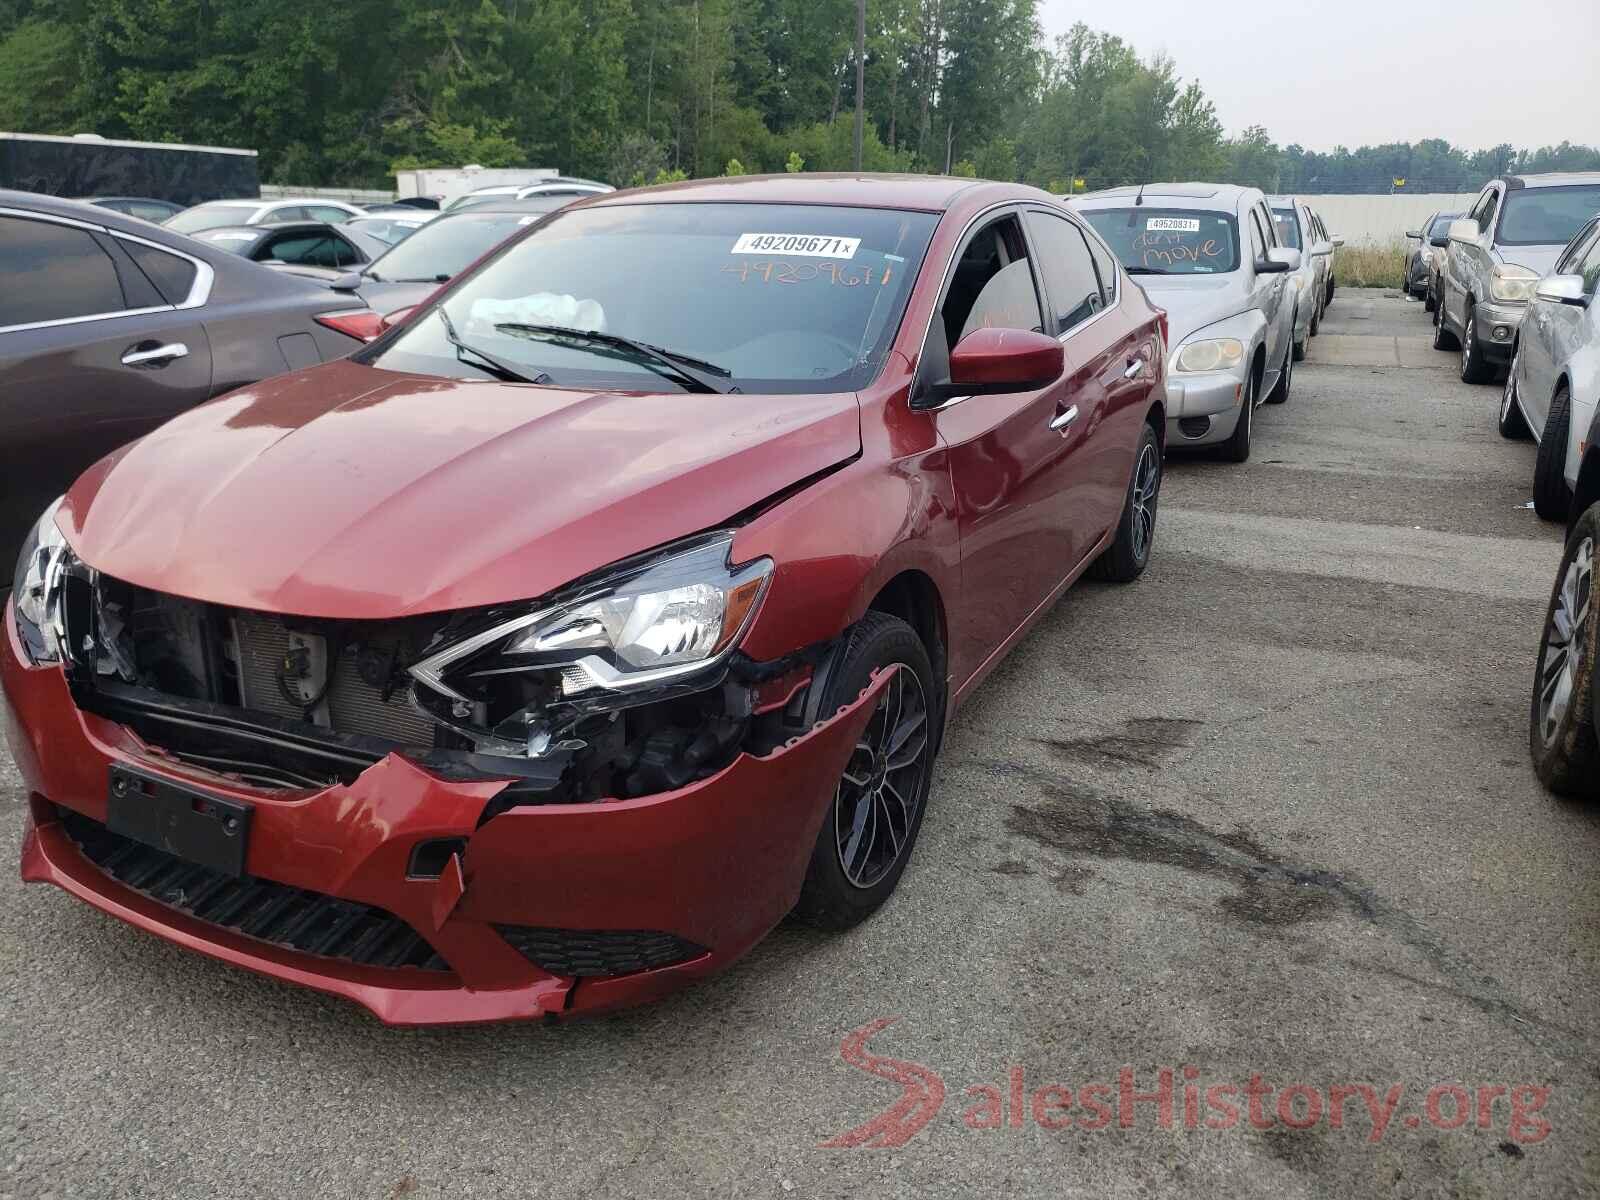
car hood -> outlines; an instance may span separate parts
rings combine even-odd
[[[1175,348],[1194,332],[1249,308],[1249,298],[1241,279],[1236,273],[1224,276],[1187,276],[1181,277],[1135,276],[1151,302],[1168,313],[1171,347]]]
[[[860,413],[854,394],[761,396],[754,395],[601,393],[399,374],[344,360],[269,380],[202,405],[95,465],[71,489],[58,521],[77,554],[93,568],[142,587],[233,607],[319,617],[384,618],[534,598],[619,559],[718,525],[794,484],[860,453]]]
[[[1497,246],[1496,251],[1504,263],[1522,266],[1541,276],[1551,272],[1565,248],[1565,243],[1559,245],[1517,246]]]

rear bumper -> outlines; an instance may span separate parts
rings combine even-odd
[[[522,1019],[595,1011],[645,1002],[722,967],[746,951],[792,908],[834,786],[888,676],[879,676],[857,701],[768,756],[741,755],[720,773],[676,791],[630,800],[514,807],[478,826],[479,814],[506,783],[444,781],[397,753],[388,756],[347,785],[291,792],[262,792],[171,760],[121,726],[75,708],[62,670],[25,665],[8,603],[0,655],[8,737],[31,802],[21,867],[24,880],[51,883],[121,920],[219,960],[355,1001],[389,1025],[416,1025]],[[104,823],[110,766],[116,762],[252,806],[247,875],[383,909],[401,919],[433,946],[449,970],[389,969],[310,954],[200,919],[127,886],[85,857],[59,819],[62,807]],[[684,962],[622,975],[577,978],[542,970],[495,929],[505,925],[557,931],[660,931],[704,951]],[[407,878],[409,856],[420,840],[464,839],[460,866],[435,879]]]

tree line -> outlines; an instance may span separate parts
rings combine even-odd
[[[395,169],[420,166],[547,166],[624,185],[741,172],[852,168],[856,0],[181,0],[0,0],[0,129],[237,146],[258,149],[263,181],[308,186],[388,187]],[[1198,82],[1181,80],[1168,57],[1141,59],[1128,43],[1080,24],[1049,45],[1041,34],[1035,0],[867,0],[863,168],[873,171],[926,171],[1026,181],[1061,193],[1157,179],[1212,179],[1303,192],[1469,191],[1500,171],[1600,169],[1600,150],[1585,146],[1468,150],[1437,140],[1318,153],[1274,143],[1262,125],[1228,137]]]

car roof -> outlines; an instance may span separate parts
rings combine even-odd
[[[224,233],[249,233],[259,238],[284,233],[302,233],[332,231],[335,227],[327,222],[305,221],[290,222],[252,225],[221,226],[199,231],[188,236],[208,241],[214,235]]]
[[[1235,185],[1203,183],[1153,183],[1142,186],[1130,185],[1072,197],[1073,206],[1087,212],[1097,208],[1124,207],[1142,193],[1145,206],[1184,210],[1236,212],[1242,206],[1264,198],[1259,190]]]
[[[750,203],[842,206],[940,212],[953,208],[960,197],[1036,199],[1057,205],[1056,198],[1037,188],[961,177],[900,174],[787,173],[694,180],[647,188],[610,192],[577,199],[572,207],[605,207],[635,204],[678,203]]]
[[[1577,185],[1600,184],[1600,172],[1565,172],[1516,175],[1506,175],[1501,177],[1509,189],[1553,187]]]

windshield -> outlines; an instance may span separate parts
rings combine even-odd
[[[714,368],[723,391],[789,393],[856,390],[873,378],[893,338],[937,220],[934,214],[818,206],[735,204],[646,204],[569,210],[498,256],[442,301],[458,338],[526,375],[561,386],[654,391],[678,387],[635,354],[592,338],[554,337],[529,326],[599,331],[663,349]],[[424,313],[368,361],[387,369],[471,378],[492,375],[451,344],[445,322]],[[382,263],[424,239],[432,226],[397,247]]]
[[[1299,222],[1293,207],[1272,209],[1281,245],[1288,248],[1301,249]]]
[[[1235,271],[1239,266],[1237,224],[1232,214],[1192,210],[1139,207],[1086,211],[1082,213],[1132,273],[1207,274]]]
[[[1499,245],[1565,245],[1589,217],[1600,211],[1600,184],[1529,188],[1510,190],[1507,194],[1495,241]]]
[[[418,228],[375,262],[369,270],[383,281],[441,281],[452,277],[538,216],[515,213],[461,215],[436,219]]]
[[[255,210],[253,206],[239,205],[203,204],[180,212],[165,223],[165,227],[183,233],[194,233],[201,230],[246,224],[250,216]]]

